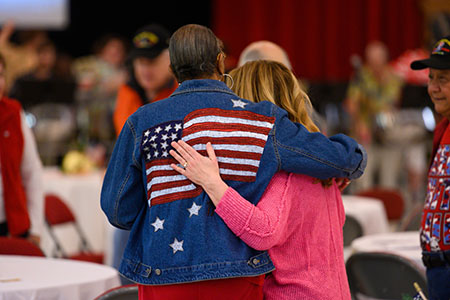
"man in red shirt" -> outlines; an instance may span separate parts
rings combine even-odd
[[[432,158],[433,160],[428,175],[427,195],[424,207],[421,225],[420,238],[423,254],[422,258],[427,270],[427,277],[430,299],[450,299],[450,173],[450,128],[449,124],[450,114],[450,35],[437,41],[429,59],[414,61],[411,65],[411,69],[418,70],[429,68],[428,92],[434,105],[436,112],[444,117],[436,128],[434,136]]]

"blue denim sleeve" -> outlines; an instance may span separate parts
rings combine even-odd
[[[291,122],[287,117],[287,113],[283,110],[276,108],[275,116],[276,120],[272,135],[274,146],[280,169],[290,172],[304,174],[322,179],[337,177],[346,177],[350,179],[356,179],[362,175],[367,163],[367,155],[363,147],[351,138],[343,134],[338,134],[328,138],[320,133],[310,133],[303,125]]]
[[[130,230],[137,216],[146,203],[145,187],[142,181],[142,176],[141,167],[136,158],[136,149],[139,149],[135,131],[131,121],[128,119],[120,134],[114,148],[105,176],[101,193],[101,207],[112,225],[125,230]]]

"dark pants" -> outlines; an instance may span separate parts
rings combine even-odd
[[[429,296],[429,300],[443,300],[450,299],[450,267],[448,264],[447,266],[437,267],[432,268],[427,270],[427,277]]]
[[[426,271],[427,278],[427,282],[429,294],[429,300],[446,300],[450,299],[450,260],[444,264],[445,265],[432,267],[427,268],[427,273]],[[450,251],[445,251],[445,253],[450,253]]]

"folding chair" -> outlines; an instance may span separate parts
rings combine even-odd
[[[349,246],[353,240],[363,235],[363,232],[361,224],[353,217],[350,215],[346,215],[346,218],[345,223],[343,228],[343,232],[344,246]]]
[[[397,221],[401,219],[404,211],[404,201],[403,197],[400,192],[394,189],[390,189],[377,187],[366,190],[357,193],[358,196],[362,196],[374,198],[378,199],[383,202],[387,215],[388,221]]]
[[[27,240],[23,238],[9,237],[0,237],[0,254],[5,255],[16,255],[33,256],[37,256],[46,257],[42,251],[38,246]]]
[[[354,299],[367,299],[367,297],[379,299],[403,299],[404,295],[414,296],[417,293],[413,285],[416,281],[425,293],[427,289],[426,280],[425,276],[414,263],[407,259],[394,254],[381,252],[362,252],[351,255],[346,264],[347,275],[351,292]]]
[[[67,258],[77,260],[93,262],[99,263],[103,263],[104,254],[100,253],[94,253],[78,223],[77,223],[74,215],[68,206],[64,202],[64,201],[57,196],[52,194],[45,195],[45,217],[49,232],[55,244],[55,252],[53,256]],[[80,240],[80,244],[79,253],[72,255],[68,255],[62,246],[60,241],[54,231],[53,227],[61,224],[72,224],[74,227]]]
[[[96,298],[93,300],[137,300],[138,298],[138,289],[137,285],[133,284],[134,285],[127,285],[114,288],[107,291]]]

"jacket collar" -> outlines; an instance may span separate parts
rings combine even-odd
[[[218,80],[208,79],[196,79],[192,80],[188,80],[180,83],[178,88],[172,93],[171,97],[177,95],[186,93],[201,92],[221,92],[230,94],[236,96],[234,92],[230,89],[228,87],[224,82]]]

